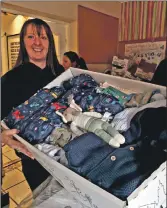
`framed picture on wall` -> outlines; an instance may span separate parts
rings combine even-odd
[[[16,35],[8,35],[7,38],[7,46],[8,62],[8,68],[9,70],[13,68],[15,64],[19,53],[20,45],[20,41],[19,34],[14,34]]]

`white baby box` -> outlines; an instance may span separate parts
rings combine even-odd
[[[125,207],[132,208],[166,208],[166,163],[163,163],[157,170],[153,172],[151,176],[147,179],[128,197],[126,201],[121,200],[97,186],[60,164],[53,159],[41,152],[23,139],[17,135],[17,139],[21,142],[26,145],[28,149],[32,152],[34,156],[41,164],[56,180],[62,184],[67,191],[74,195],[74,197],[90,208],[121,208]],[[72,68],[71,68],[62,74],[57,78],[47,85],[48,89],[56,85],[60,85],[64,81],[68,79],[78,75],[84,72],[91,75],[97,82],[107,82],[119,89],[123,89],[126,91],[128,90],[132,92],[142,92],[146,90],[153,89],[160,89],[161,93],[166,96],[166,88],[161,86],[145,83],[140,81],[132,80],[127,79],[99,73]],[[8,127],[2,122],[3,127],[6,128]]]

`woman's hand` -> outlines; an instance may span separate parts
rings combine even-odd
[[[9,146],[10,147],[19,151],[26,155],[32,159],[34,159],[32,153],[28,151],[28,150],[25,146],[25,145],[20,142],[13,139],[13,135],[18,133],[19,131],[16,129],[12,129],[10,130],[4,130],[1,134],[1,142]]]

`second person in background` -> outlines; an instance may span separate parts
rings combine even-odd
[[[72,51],[67,51],[69,52],[65,52],[63,58],[62,64],[65,70],[66,70],[71,67],[83,69],[88,70],[87,66],[86,65],[85,60],[81,57],[78,56],[78,54]]]

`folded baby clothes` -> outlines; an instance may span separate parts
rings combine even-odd
[[[149,108],[137,113],[132,119],[130,124],[130,128],[125,132],[121,133],[124,135],[125,139],[125,143],[126,145],[134,143],[145,140],[154,141],[154,143],[158,143],[160,144],[162,142],[161,137],[162,131],[163,133],[166,129],[166,107],[161,107],[157,108]],[[167,142],[167,138],[166,136],[166,140]]]
[[[155,94],[151,97],[150,102],[152,102],[160,100],[165,100],[165,96],[164,95],[160,93],[157,93]]]
[[[143,93],[135,94],[133,95],[132,93],[131,98],[128,102],[125,103],[126,108],[127,107],[139,107],[144,105],[150,102],[151,98],[154,94],[159,93],[159,90],[149,90]]]
[[[21,126],[24,126],[23,130],[22,128],[19,134],[24,138],[28,140],[31,144],[34,144],[44,142],[44,141],[51,133],[55,128],[60,128],[63,123],[60,117],[56,114],[55,110],[52,106],[46,107],[48,108],[43,109],[34,115],[24,122],[23,122]],[[19,126],[16,128],[19,129]]]
[[[83,112],[88,111],[92,111],[102,113],[108,112],[114,115],[120,112],[124,109],[117,98],[112,95],[100,94],[96,92],[97,83],[89,76],[91,75],[88,75],[82,74],[78,76],[71,79],[71,81],[69,80],[64,82],[63,87],[65,84],[65,87],[68,91],[63,95],[61,99],[64,100],[61,102],[66,102],[68,96],[72,94],[73,98],[78,105],[82,108]],[[70,87],[66,87],[66,84],[71,82]]]
[[[74,99],[77,104],[81,107],[84,112],[87,111],[91,111],[98,112],[102,114],[103,114],[106,112],[108,112],[114,115],[120,112],[124,109],[120,104],[118,100],[114,96],[110,95],[100,94],[95,91],[95,89],[86,89],[88,90],[78,92],[78,93],[74,95]]]
[[[131,99],[132,95],[130,95],[126,94],[115,88],[111,86],[110,86],[106,88],[98,87],[96,88],[96,92],[100,93],[101,94],[111,95],[118,99],[118,102],[123,106]]]
[[[89,88],[94,88],[98,86],[98,84],[90,75],[86,74],[81,74],[79,75],[74,77],[68,80],[63,82],[62,84],[66,91],[67,90],[68,90],[72,88],[73,87],[77,87],[81,89],[84,88],[84,89]]]
[[[162,98],[164,98],[164,96],[160,96],[161,98],[162,99],[159,99],[154,97],[156,94],[153,96],[156,100],[156,98],[158,99],[157,100],[147,104],[140,107],[126,108],[122,111],[114,116],[114,117],[111,123],[112,127],[113,127],[117,130],[121,132],[124,132],[128,130],[130,126],[132,118],[139,112],[144,110],[145,109],[154,108],[165,107],[166,105],[166,100]]]
[[[122,111],[114,116],[113,120],[111,122],[112,127],[113,127],[117,130],[121,132],[125,131],[129,128],[128,124],[127,120],[128,122],[129,115],[130,115],[138,109],[137,107],[132,107],[134,108],[126,108]]]
[[[63,93],[63,88],[61,87],[55,87],[51,89],[44,89],[40,90],[33,96],[28,100],[11,111],[11,112],[4,120],[8,127],[11,128],[15,128],[19,130],[19,135],[28,141],[32,144],[40,143],[44,141],[47,136],[57,127],[61,127],[62,123],[62,121],[60,117],[56,114],[56,110],[67,108],[67,105],[61,105],[63,104],[57,102],[53,102]]]
[[[59,162],[64,165],[67,166],[68,162],[66,158],[64,150],[60,147],[56,145],[46,144],[47,143],[43,143],[35,145],[36,148],[40,150],[40,151],[44,153],[50,157],[51,157],[58,162]]]
[[[47,138],[45,141],[46,142],[53,145],[59,145],[60,147],[64,147],[64,145],[68,143],[72,138],[72,133],[70,129],[71,128],[68,128],[64,125],[63,125],[59,128],[55,128],[52,132]]]
[[[14,108],[4,120],[5,122],[8,126],[10,128],[15,126],[15,124],[21,121],[25,120],[41,109],[47,107],[48,105],[49,104],[56,99],[61,95],[62,95],[64,91],[62,87],[60,87],[56,86],[51,89],[42,89],[32,96],[26,101],[18,106],[19,107]]]
[[[117,186],[117,190],[121,190],[121,186],[125,186],[126,182],[126,189],[122,191],[118,197],[124,199],[138,187],[145,178],[145,175],[140,175],[138,171],[140,165],[139,161],[137,161],[135,156],[139,150],[139,146],[135,145],[128,146],[123,148],[115,149],[111,147],[100,139],[100,138],[92,133],[88,133],[81,136],[68,143],[64,148],[68,162],[68,167],[75,172],[91,181],[91,182],[112,193],[112,186],[119,178],[123,179],[123,183]],[[134,151],[130,151],[132,147]],[[132,179],[133,183],[130,183]]]
[[[101,187],[124,201],[154,170],[156,170],[166,159],[165,145],[167,141],[165,130],[165,110],[164,106],[159,108],[150,108],[137,113],[133,118],[129,129],[123,134],[126,141],[120,148],[115,149],[110,146],[93,133],[84,134],[65,145],[64,148],[68,162],[68,167],[75,172]]]

